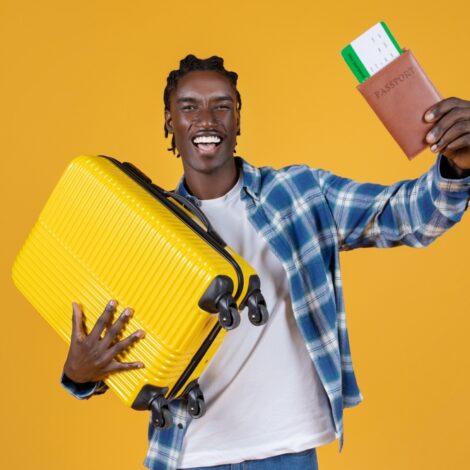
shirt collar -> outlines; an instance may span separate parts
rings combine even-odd
[[[237,166],[241,169],[243,177],[243,188],[249,196],[258,201],[261,179],[260,171],[258,168],[251,165],[241,157],[237,156],[235,158]],[[184,176],[182,176],[176,188],[175,192],[194,202],[199,206],[200,202],[198,198],[190,194],[186,187],[184,180]]]

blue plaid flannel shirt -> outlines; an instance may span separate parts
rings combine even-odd
[[[330,401],[340,452],[343,445],[343,409],[357,405],[362,401],[352,364],[344,306],[339,257],[340,251],[363,247],[426,246],[460,220],[468,205],[470,197],[470,176],[460,179],[451,179],[443,176],[444,158],[439,154],[436,164],[426,173],[417,179],[403,181],[387,186],[357,182],[337,176],[328,171],[311,168],[305,165],[292,165],[278,170],[268,167],[257,168],[236,156],[243,173],[243,184],[241,195],[250,221],[282,262],[288,277],[294,314],[308,350]],[[182,444],[190,419],[181,400],[175,400],[170,406],[174,421],[173,428],[159,432],[149,425],[149,447],[144,466],[154,470],[173,470],[177,468]],[[92,388],[77,390],[69,383],[65,387],[79,398],[87,398],[93,394],[103,392],[106,387],[102,382]],[[198,200],[187,192],[182,178],[176,191],[198,204]]]

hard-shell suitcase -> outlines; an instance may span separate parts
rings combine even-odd
[[[182,196],[162,190],[132,164],[104,156],[79,156],[72,161],[53,191],[13,264],[12,277],[17,287],[64,340],[70,343],[71,329],[71,301],[78,301],[82,306],[88,328],[94,324],[108,300],[114,297],[121,306],[131,306],[135,312],[123,332],[123,337],[138,329],[144,329],[146,337],[117,357],[121,360],[143,362],[147,367],[109,376],[105,381],[124,403],[136,409],[150,409],[155,427],[165,429],[173,424],[167,403],[174,398],[186,398],[189,413],[195,417],[203,416],[205,404],[197,380],[220,345],[227,329],[235,328],[240,320],[238,310],[248,307],[249,320],[256,325],[264,324],[269,316],[261,293],[259,279],[252,267],[221,240],[201,211]]]

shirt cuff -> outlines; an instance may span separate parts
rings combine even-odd
[[[77,383],[73,381],[69,378],[63,373],[61,379],[61,383],[64,388],[71,394],[75,397],[82,400],[87,399],[96,394],[101,394],[105,392],[109,387],[102,381],[97,382]]]
[[[460,178],[457,176],[449,177],[453,170],[449,168],[449,164],[445,156],[441,154],[439,154],[435,167],[435,174],[437,181],[438,186],[441,191],[458,193],[459,192],[464,192],[468,194],[470,191],[470,174],[467,175]]]

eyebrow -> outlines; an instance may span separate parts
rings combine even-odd
[[[182,97],[177,99],[177,103],[182,103],[189,102],[193,103],[197,101],[197,99],[192,97]],[[234,101],[233,97],[229,95],[223,95],[214,98],[214,101]]]
[[[224,95],[215,98],[215,101],[234,101],[233,97],[229,95]]]
[[[181,97],[183,98],[178,98],[177,101],[178,103],[189,102],[195,102],[196,100],[195,98],[187,97]]]

